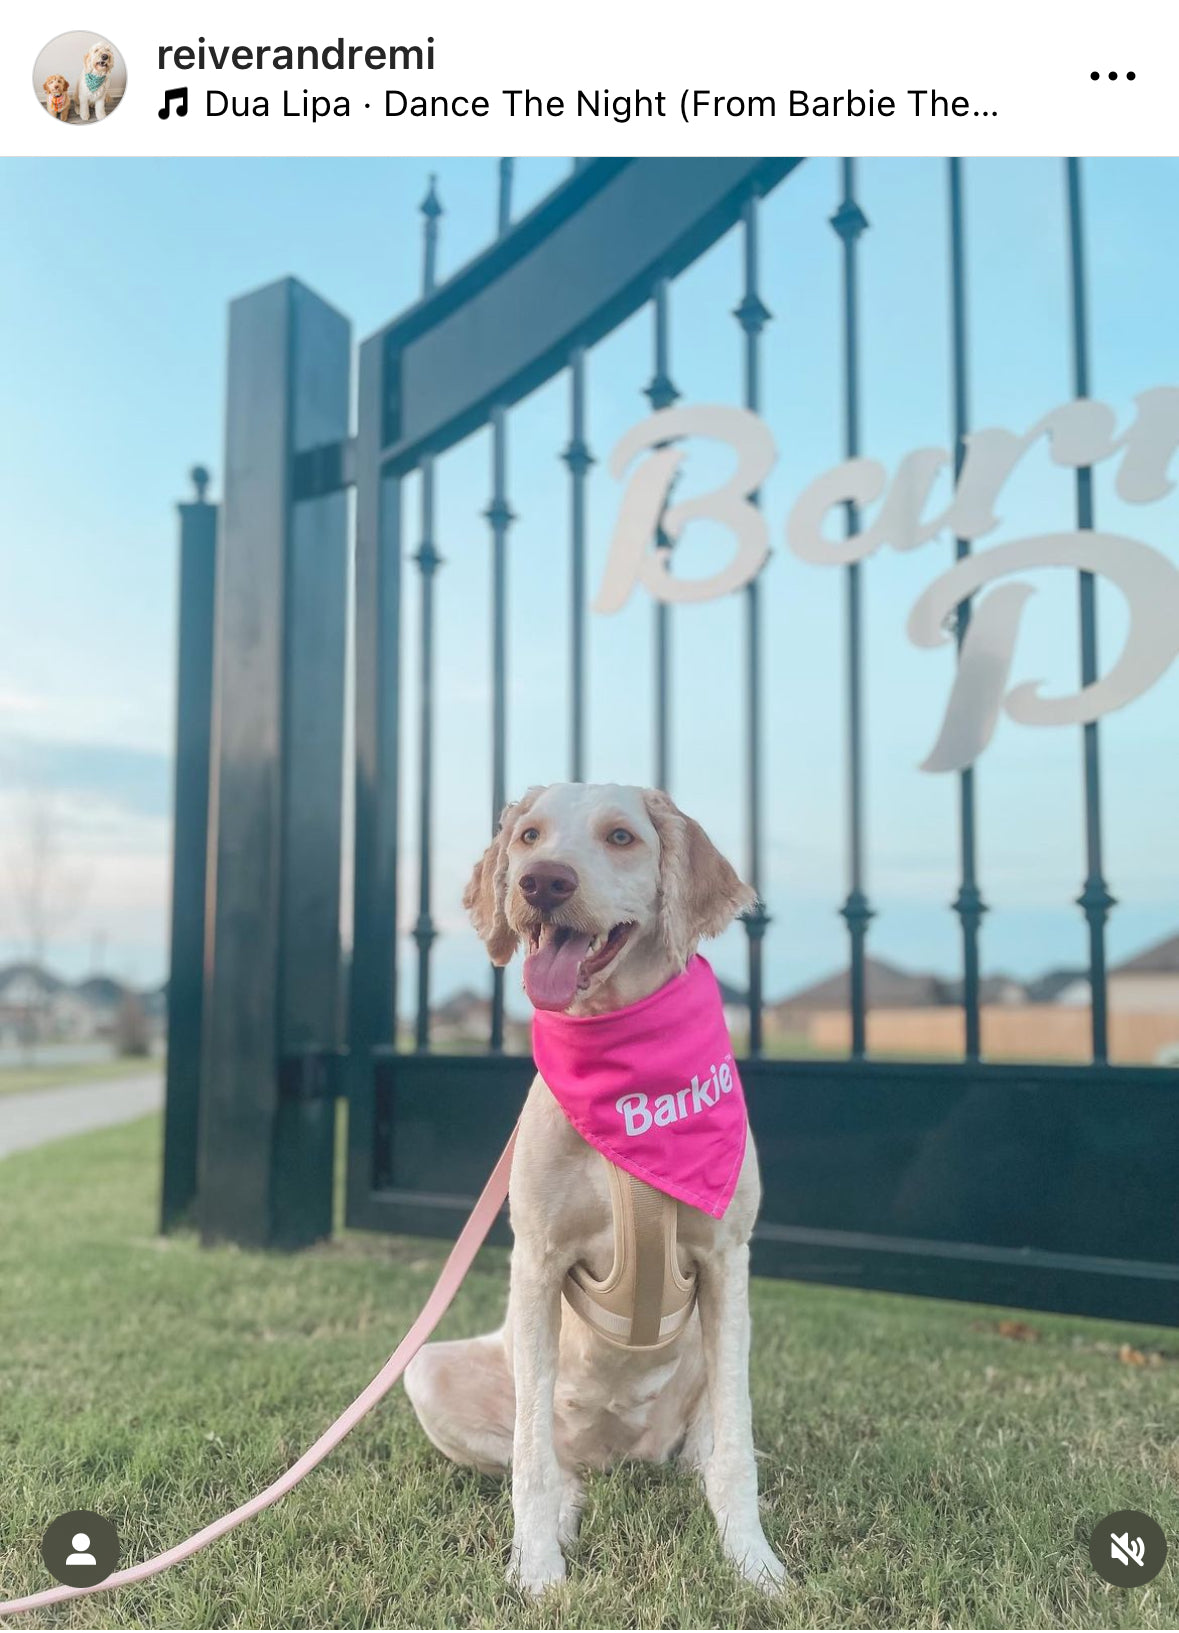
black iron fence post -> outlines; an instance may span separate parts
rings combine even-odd
[[[186,1219],[196,1198],[201,1062],[207,852],[215,608],[217,507],[205,499],[209,473],[199,465],[191,471],[196,497],[178,506],[180,521],[179,599],[170,956],[167,1002],[168,1030],[161,1223],[164,1230]]]
[[[1078,900],[1088,924],[1092,1049],[1094,1064],[1107,1063],[1109,1050],[1105,924],[1110,910],[1116,903],[1104,878],[1099,731],[1096,720],[1082,727],[1087,872],[1083,890]],[[1080,165],[1077,158],[1066,159],[1074,393],[1077,398],[1089,397],[1088,321]],[[1082,685],[1089,686],[1096,682],[1098,670],[1096,588],[1092,572],[1079,572],[1080,659]],[[1076,511],[1079,530],[1092,530],[1094,523],[1092,468],[1082,467],[1076,471]]]
[[[347,498],[342,490],[295,502],[295,466],[299,453],[346,437],[349,417],[351,336],[348,322],[306,287],[288,278],[233,302],[230,317],[225,478],[218,556],[214,786],[210,806],[210,958],[206,973],[200,1134],[199,1213],[203,1236],[257,1246],[296,1247],[330,1232],[335,1116],[333,1100],[286,1094],[287,1068],[297,1056],[335,1049],[339,1035],[339,919],[347,582]]]
[[[654,609],[654,691],[655,787],[670,791],[671,774],[670,755],[671,721],[671,608],[663,600],[657,600]],[[655,412],[672,406],[680,395],[670,376],[669,341],[669,280],[661,277],[655,284],[652,303],[653,325],[653,375],[644,392]],[[672,543],[663,527],[661,514],[655,529],[655,544],[658,551],[668,552]]]
[[[506,415],[502,409],[492,410],[492,499],[485,513],[492,532],[492,827],[494,832],[506,803],[507,703],[507,535],[514,516],[507,497],[507,440]],[[497,966],[492,970],[492,1002],[490,1048],[497,1053],[503,1049],[505,969]]]
[[[749,1054],[754,1057],[761,1055],[763,1044],[763,943],[770,920],[762,898],[761,681],[761,618],[759,578],[755,576],[745,588],[746,620],[746,735],[747,881],[757,893],[756,903],[744,916],[748,947]],[[756,414],[761,410],[760,360],[760,333],[772,316],[759,294],[758,197],[752,194],[742,211],[744,287],[742,298],[734,312],[744,335],[744,405]],[[760,505],[760,493],[753,493],[750,502]]]
[[[380,458],[387,385],[384,348],[379,337],[360,347],[359,366],[355,571],[355,821],[353,939],[349,991],[349,1081],[347,1221],[362,1222],[372,1191],[387,1185],[391,1153],[386,1104],[377,1093],[375,1049],[396,1047],[398,1006],[400,793],[402,504],[400,478],[381,472]]]
[[[976,836],[975,767],[968,766],[959,774],[960,887],[952,907],[959,917],[963,947],[963,1004],[966,1059],[978,1062],[981,1054],[979,933],[986,906],[977,883]],[[966,439],[969,428],[968,355],[967,342],[965,240],[961,159],[948,159],[950,244],[953,419],[955,481],[959,478],[966,455]],[[959,649],[967,636],[972,606],[968,600],[958,607],[956,636]],[[960,560],[972,553],[969,540],[955,538],[955,559]]]
[[[586,599],[585,576],[586,516],[586,478],[593,461],[585,436],[585,350],[578,346],[570,357],[570,440],[562,455],[570,473],[570,781],[584,781],[586,737],[585,699]]]
[[[419,648],[419,910],[412,934],[418,948],[418,980],[415,1045],[420,1052],[430,1048],[430,971],[432,947],[438,935],[431,911],[432,882],[431,863],[433,794],[434,676],[434,579],[443,561],[435,546],[435,473],[433,456],[428,455],[421,461],[421,543],[413,558],[419,567],[421,586]],[[436,191],[436,178],[432,176],[421,210],[424,220],[423,297],[429,296],[435,288],[439,216],[443,213]]]
[[[867,1009],[865,944],[868,926],[873,915],[864,887],[864,822],[862,720],[862,644],[860,563],[852,562],[847,566],[846,587],[848,821],[848,860],[849,892],[841,911],[848,928],[850,941],[850,983],[851,1055],[858,1060],[866,1055],[866,1015]],[[843,243],[845,455],[850,459],[859,456],[859,357],[857,275],[857,243],[868,222],[855,197],[855,160],[842,160],[843,199],[830,222]],[[846,527],[848,538],[859,533],[858,507],[850,501],[846,506]]]
[[[505,410],[496,407],[491,414],[492,498],[485,512],[492,534],[491,644],[492,648],[492,773],[491,830],[494,834],[506,802],[507,706],[507,533],[515,517],[507,498],[507,418]],[[505,969],[493,965],[489,1047],[494,1053],[502,1052],[504,1043]],[[510,230],[513,159],[503,157],[498,164],[497,236],[502,237]]]

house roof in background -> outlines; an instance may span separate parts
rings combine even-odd
[[[117,1009],[129,990],[121,981],[112,977],[101,975],[93,975],[73,985],[74,992],[98,1007]]]
[[[95,1007],[116,1009],[131,987],[114,977],[96,974],[75,982],[66,981],[44,967],[25,962],[16,962],[0,968],[0,997],[20,983],[32,983],[36,989],[47,995],[69,992]]]
[[[19,983],[30,982],[41,991],[48,993],[55,993],[63,989],[67,984],[61,979],[42,967],[26,962],[17,962],[0,968],[0,995],[4,994],[8,988]]]
[[[479,1016],[490,1012],[490,1001],[488,997],[469,988],[462,988],[454,993],[442,1003],[432,1006],[431,1013],[434,1019],[445,1023],[462,1021],[473,1016]]]
[[[1062,993],[1078,984],[1088,982],[1088,970],[1081,968],[1060,968],[1048,972],[1028,983],[1026,989],[1029,1002],[1035,1004],[1046,1004],[1056,1002]]]
[[[1114,967],[1109,973],[1116,975],[1131,974],[1156,974],[1160,973],[1179,974],[1179,934],[1175,934],[1144,950],[1130,959]]]
[[[867,1003],[874,1007],[922,1008],[961,1003],[962,980],[906,970],[881,958],[866,958]],[[114,976],[94,974],[77,982],[68,982],[42,967],[23,960],[0,967],[0,1001],[9,990],[33,982],[46,996],[69,992],[96,1008],[115,1010],[131,987]],[[982,977],[979,996],[984,1003],[1002,1002],[1017,987],[1030,1003],[1055,1003],[1063,993],[1089,979],[1086,968],[1057,968],[1025,983],[1003,973]],[[769,1011],[845,1009],[850,1001],[849,970],[843,969],[767,1005]],[[1110,969],[1113,975],[1179,974],[1179,936],[1176,932]],[[431,1011],[438,1021],[456,1023],[489,1013],[489,997],[468,987],[458,990]],[[166,1010],[167,982],[139,994],[154,1014]],[[728,1005],[747,1005],[748,995],[744,989],[718,978],[722,1001]]]
[[[1028,1001],[1028,986],[1018,978],[1002,972],[992,974],[981,976],[979,980],[979,1001],[984,1004],[999,1004]],[[942,1003],[960,1005],[964,1000],[965,985],[962,979],[945,980],[936,977],[942,992]]]
[[[909,972],[878,958],[869,957],[865,960],[867,1000],[871,1007],[929,1007],[946,1003],[947,984],[935,975]],[[776,1009],[846,1009],[850,999],[850,972],[845,969],[786,996],[772,1007]]]

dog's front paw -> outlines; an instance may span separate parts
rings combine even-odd
[[[560,1548],[555,1542],[548,1546],[525,1543],[517,1539],[513,1543],[508,1579],[511,1584],[530,1596],[538,1597],[550,1588],[561,1584],[566,1579],[566,1564]]]
[[[764,1535],[754,1541],[744,1551],[732,1550],[731,1557],[745,1580],[765,1593],[771,1595],[782,1593],[790,1582],[786,1567],[773,1551]]]

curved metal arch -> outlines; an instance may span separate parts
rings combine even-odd
[[[796,158],[718,158],[714,159],[596,159],[576,172],[516,225],[432,294],[365,342],[362,352],[376,351],[382,366],[381,466],[390,474],[406,474],[425,456],[444,451],[485,424],[494,408],[507,408],[541,386],[568,363],[572,350],[601,340],[649,299],[656,280],[680,273],[738,222],[747,198],[770,191],[802,161]]]

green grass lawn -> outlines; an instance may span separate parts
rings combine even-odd
[[[38,1064],[6,1066],[0,1067],[0,1096],[44,1088],[124,1079],[142,1074],[163,1072],[164,1063],[163,1056],[102,1059],[85,1062],[70,1062],[62,1064]]]
[[[274,1509],[159,1579],[12,1623],[23,1627],[924,1627],[1176,1627],[1179,1614],[1179,1364],[1125,1365],[1117,1348],[1179,1352],[1176,1333],[1028,1315],[1039,1339],[1016,1342],[996,1330],[1002,1311],[761,1281],[754,1284],[753,1395],[767,1533],[788,1562],[795,1584],[785,1599],[768,1603],[729,1575],[695,1483],[673,1470],[630,1466],[588,1480],[589,1503],[567,1586],[540,1604],[525,1603],[502,1579],[511,1530],[508,1496],[500,1483],[452,1467],[431,1449],[398,1389],[303,1486]],[[422,1302],[445,1251],[442,1244],[355,1235],[293,1258],[198,1248],[193,1237],[154,1234],[160,1124],[154,1118],[0,1161],[0,1598],[50,1585],[37,1551],[42,1529],[63,1509],[92,1507],[118,1524],[126,1564],[163,1549],[252,1494],[292,1461],[377,1370]],[[1086,1536],[1102,1514],[1131,1506],[1150,1512],[1170,1536],[1173,1557],[1153,1585],[1128,1594],[1103,1585],[1087,1562]],[[465,1334],[498,1322],[506,1290],[504,1252],[485,1251],[442,1329]]]

